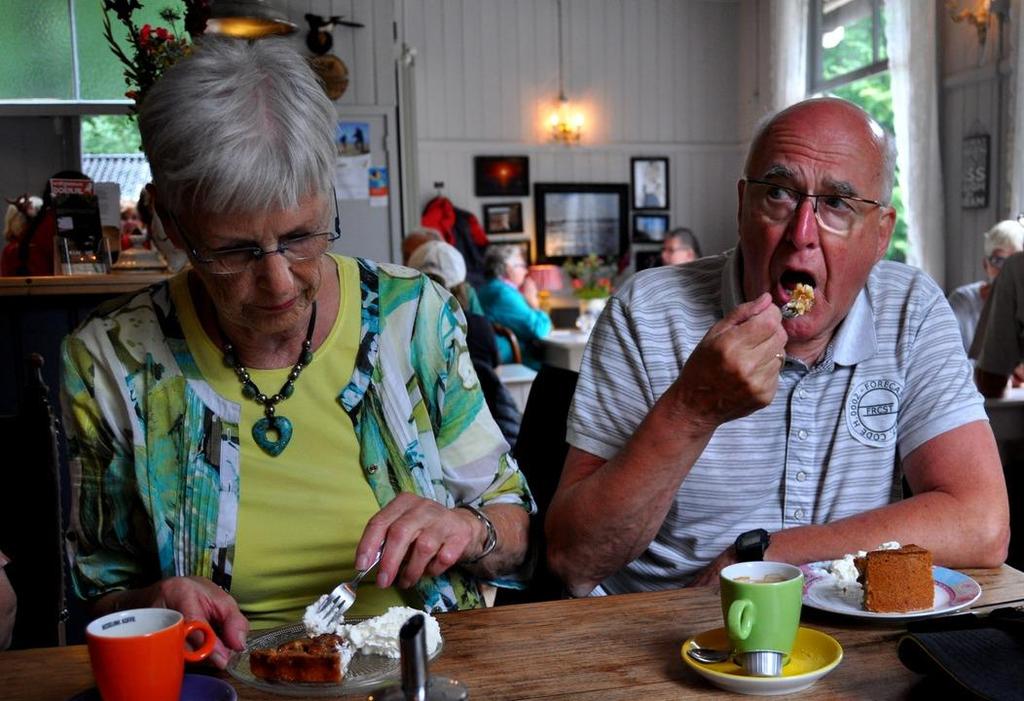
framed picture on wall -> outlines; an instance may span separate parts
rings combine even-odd
[[[652,242],[659,242],[663,241],[669,228],[669,215],[665,214],[657,214],[633,213],[633,237],[634,241]]]
[[[628,187],[623,184],[567,183],[535,183],[534,188],[534,206],[536,230],[537,261],[560,264],[568,258],[595,254],[599,256],[621,258],[628,250]]]
[[[504,234],[519,233],[523,232],[522,211],[522,205],[518,202],[496,204],[483,204],[483,219],[485,231],[489,234]]]
[[[658,210],[667,210],[669,206],[669,161],[667,157],[633,157],[631,161],[631,178],[632,208],[639,210],[647,209]]]
[[[475,156],[474,161],[475,195],[479,197],[524,197],[529,195],[529,159],[525,156]]]

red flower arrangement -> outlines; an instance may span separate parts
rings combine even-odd
[[[104,35],[111,49],[125,67],[124,76],[129,89],[124,95],[135,102],[132,111],[136,111],[149,88],[156,82],[166,69],[191,52],[192,48],[191,42],[181,34],[176,34],[164,27],[156,27],[146,24],[139,28],[133,18],[134,12],[143,8],[138,0],[103,0],[104,24]],[[184,20],[184,31],[194,39],[204,31],[209,12],[209,0],[184,0],[185,9]],[[127,38],[130,46],[128,53],[114,37],[111,13],[127,30]],[[182,19],[182,15],[172,8],[166,8],[160,12],[161,19],[171,25]]]

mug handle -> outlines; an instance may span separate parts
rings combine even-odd
[[[202,645],[196,650],[186,650],[184,655],[186,662],[197,662],[201,661],[210,655],[214,648],[216,641],[216,636],[212,628],[206,621],[198,620],[189,620],[184,622],[183,638],[187,638],[191,633],[197,630],[202,631],[204,639]]]
[[[755,618],[756,608],[753,602],[747,599],[738,599],[730,605],[727,619],[729,635],[739,640],[746,640],[750,634]]]

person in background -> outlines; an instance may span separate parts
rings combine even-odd
[[[663,265],[675,265],[685,263],[701,257],[699,242],[691,230],[685,227],[679,227],[669,232],[664,240],[661,251],[661,258]]]
[[[402,264],[408,266],[412,253],[418,248],[429,241],[442,241],[442,235],[435,229],[424,227],[411,229],[403,239],[401,244]]]
[[[539,295],[536,285],[528,275],[528,267],[519,248],[515,246],[490,246],[485,257],[485,267],[486,283],[477,290],[485,315],[493,322],[509,328],[516,336],[521,350],[523,364],[535,369],[540,368],[540,354],[536,342],[550,333],[552,326],[551,318],[539,306]],[[511,344],[504,338],[499,336],[498,340],[501,363],[513,363]]]
[[[993,283],[983,317],[970,352],[975,359],[975,380],[980,392],[985,396],[994,398],[1004,396],[1008,383],[1021,384],[1021,367],[1024,362],[1024,253],[1014,253],[1003,262],[1000,273]]]
[[[473,289],[466,281],[466,268],[464,258],[455,247],[441,241],[428,241],[413,252],[408,262],[409,267],[420,271],[447,289],[458,300],[464,311],[467,325],[467,342],[471,359],[492,415],[509,445],[515,446],[521,420],[521,414],[511,395],[497,376],[495,367],[500,363],[496,338],[489,320],[480,313],[470,311],[471,304],[468,298]]]
[[[982,265],[987,280],[973,282],[955,289],[949,296],[948,300],[958,323],[965,351],[969,351],[974,338],[983,307],[991,291],[993,282],[999,274],[1004,262],[1010,255],[1024,250],[1024,225],[1015,220],[1005,220],[996,224],[984,234],[984,254]]]
[[[737,189],[738,247],[720,256],[640,272],[611,297],[588,342],[566,431],[570,450],[546,520],[549,562],[575,595],[620,593],[716,583],[720,569],[736,561],[769,560],[798,564],[833,559],[892,540],[929,548],[936,564],[952,567],[996,567],[1006,559],[1009,534],[1007,490],[992,431],[953,317],[941,289],[919,269],[884,260],[897,216],[890,203],[896,156],[892,139],[862,108],[834,97],[805,100],[769,118],[755,133]],[[811,285],[815,302],[805,314],[784,318],[779,308],[792,300],[797,283]],[[904,477],[913,495],[901,498]]]
[[[16,595],[5,572],[5,568],[10,560],[0,551],[0,650],[5,650],[10,645],[17,611]]]
[[[370,616],[402,604],[436,613],[483,606],[485,586],[516,586],[523,577],[532,497],[473,375],[458,304],[448,293],[410,268],[329,254],[329,246],[343,234],[333,186],[335,109],[304,57],[287,40],[207,37],[149,88],[139,107],[138,126],[152,173],[152,203],[170,237],[187,251],[193,266],[169,280],[103,305],[67,338],[62,349],[62,399],[69,442],[73,513],[67,541],[74,590],[95,615],[136,607],[167,607],[209,622],[218,636],[210,662],[224,668],[230,649],[243,649],[247,631],[301,621],[306,606],[382,556],[349,613]]]

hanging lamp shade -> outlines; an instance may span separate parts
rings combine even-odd
[[[297,25],[289,20],[288,16],[280,0],[212,0],[210,8],[210,16],[207,22],[206,33],[226,35],[241,38],[254,39],[270,35],[284,35],[296,31]]]

